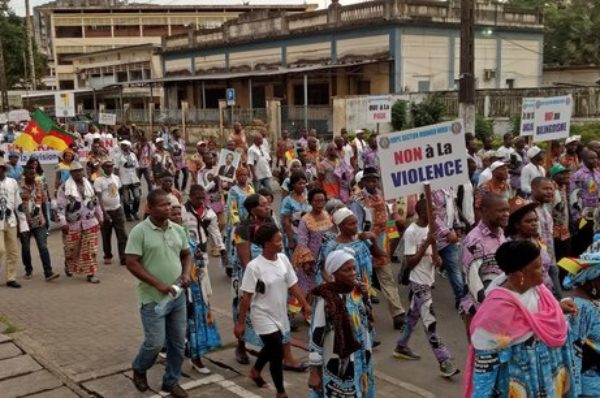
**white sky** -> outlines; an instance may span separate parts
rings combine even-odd
[[[182,4],[240,4],[244,1],[249,1],[247,0],[218,0],[210,1],[188,0],[139,0],[137,1],[129,1],[131,2],[159,4],[173,5]],[[300,0],[249,0],[250,4],[302,4],[306,1]],[[10,6],[18,15],[24,16],[25,14],[24,0],[9,0]],[[312,3],[319,4],[320,9],[326,7],[330,2],[330,0],[306,0],[307,3]],[[33,7],[49,2],[46,0],[30,0],[30,6]],[[342,0],[340,4],[351,4],[360,2],[362,0]]]

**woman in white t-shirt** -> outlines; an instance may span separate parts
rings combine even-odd
[[[283,245],[282,234],[274,224],[267,224],[259,227],[254,236],[254,243],[263,248],[262,254],[247,264],[241,286],[243,292],[238,320],[234,332],[238,340],[244,334],[245,320],[250,308],[250,316],[254,330],[260,337],[264,344],[259,354],[256,362],[249,375],[258,387],[263,387],[267,384],[261,376],[261,371],[266,363],[270,361],[270,372],[277,391],[277,398],[287,397],[283,382],[283,335],[289,333],[290,327],[287,312],[288,292],[296,297],[302,303],[304,315],[310,317],[310,307],[297,283],[298,279],[288,258],[282,253]]]

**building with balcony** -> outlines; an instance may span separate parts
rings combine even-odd
[[[236,106],[243,108],[264,108],[266,99],[281,98],[283,106],[331,106],[331,97],[344,95],[444,91],[457,89],[459,76],[460,40],[460,0],[437,1],[427,0],[376,0],[345,6],[334,0],[328,9],[292,14],[247,14],[216,28],[205,28],[183,34],[170,35],[164,38],[162,56],[164,78],[159,80],[164,85],[167,107],[172,108],[185,101],[191,109],[218,107],[218,99],[224,99],[227,87],[236,88]],[[517,8],[492,0],[476,0],[475,70],[477,89],[535,87],[542,85],[543,18],[539,12]]]
[[[38,48],[48,56],[50,76],[43,81],[52,88],[65,89],[78,89],[80,81],[73,64],[75,57],[84,54],[124,47],[149,44],[160,45],[162,35],[186,34],[190,29],[218,28],[222,23],[236,18],[243,13],[260,10],[278,10],[290,13],[303,12],[315,8],[315,5],[223,5],[213,4],[191,5],[173,5],[139,4],[118,0],[57,0],[34,8],[33,16],[34,30]]]

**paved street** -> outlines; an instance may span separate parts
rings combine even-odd
[[[6,327],[18,329],[11,336],[21,349],[34,357],[42,366],[60,377],[61,382],[54,388],[65,388],[65,382],[79,394],[88,393],[103,397],[136,397],[153,395],[136,393],[129,379],[130,364],[141,342],[142,334],[134,290],[135,280],[124,267],[117,265],[99,265],[101,285],[91,285],[81,277],[64,277],[62,245],[59,232],[55,230],[48,239],[55,271],[61,271],[61,278],[50,283],[44,282],[38,257],[34,247],[34,278],[28,281],[20,279],[23,289],[15,290],[4,288],[4,266],[0,270],[0,323],[0,331]],[[377,337],[382,343],[375,351],[378,397],[459,397],[462,375],[448,381],[439,376],[436,362],[425,338],[421,325],[417,328],[411,347],[423,356],[420,361],[398,361],[391,354],[398,334],[392,328],[384,299],[375,307]],[[229,279],[215,262],[210,264],[211,279],[214,293],[212,300],[213,309],[223,338],[224,349],[208,355],[213,375],[202,378],[186,365],[184,383],[190,388],[194,397],[208,397],[218,393],[220,397],[247,397],[274,396],[272,391],[259,391],[249,383],[245,376],[250,368],[241,366],[232,358],[234,342],[231,319]],[[463,325],[453,308],[453,299],[447,280],[439,278],[434,291],[434,301],[439,323],[437,329],[455,357],[460,368],[465,365],[466,343]],[[308,396],[307,375],[286,372],[285,377],[290,397]],[[154,394],[160,389],[161,364],[149,374]],[[303,324],[295,336],[296,346],[305,347],[307,327]],[[0,360],[0,392],[13,379],[1,376],[3,366]],[[27,371],[21,379],[33,382],[35,373]],[[297,357],[306,358],[306,350],[294,347]],[[404,304],[407,300],[407,288],[401,287],[401,294]],[[10,396],[23,396],[27,394],[19,393]],[[116,240],[112,244],[116,251]]]

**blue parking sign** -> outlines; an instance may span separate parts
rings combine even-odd
[[[226,95],[227,105],[230,106],[234,106],[235,104],[235,89],[233,88],[227,88],[226,91]]]

